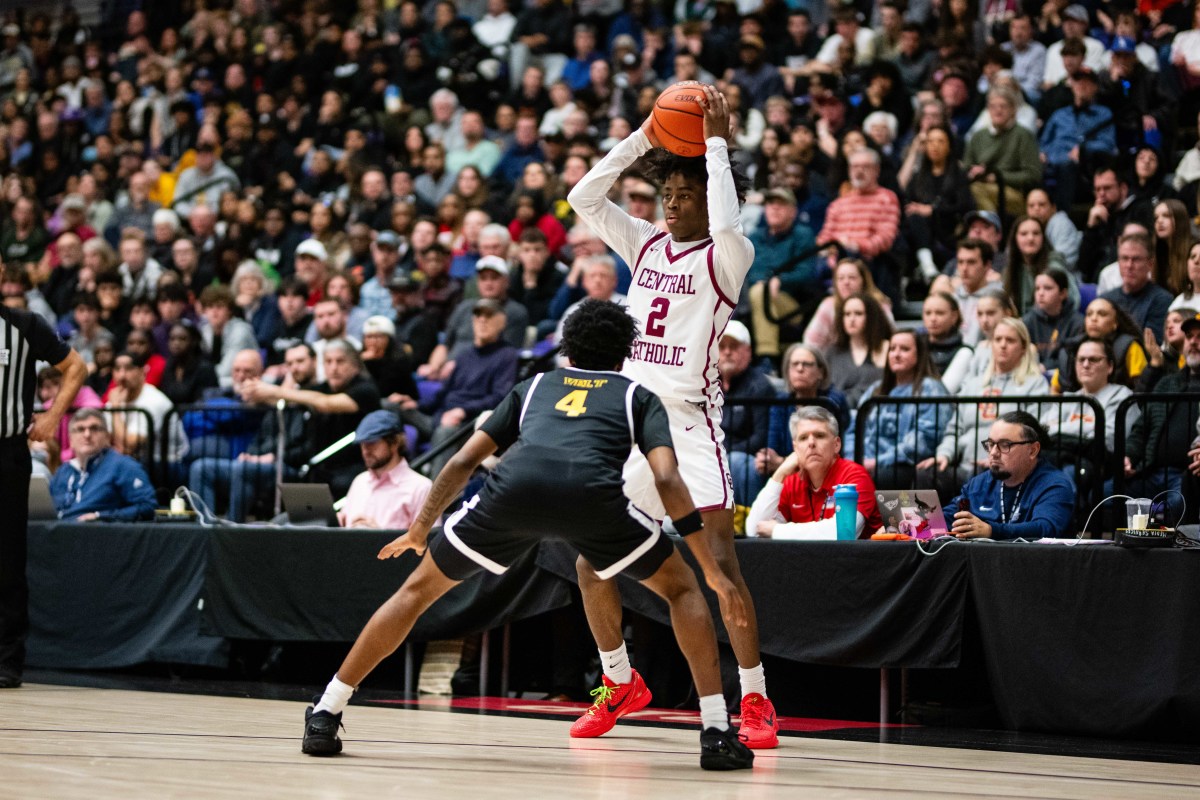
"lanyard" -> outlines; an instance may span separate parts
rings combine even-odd
[[[1015,523],[1018,519],[1021,510],[1020,503],[1020,499],[1023,488],[1023,484],[1017,487],[1014,498],[1014,505],[1012,513],[1012,521]],[[1009,517],[1005,505],[1005,485],[1001,483],[1000,488],[1001,522],[1006,525],[1009,521]]]
[[[806,489],[809,503],[808,502],[811,517],[810,522],[817,522],[825,519],[824,511],[829,504],[830,496],[823,491],[821,493],[823,500],[819,510],[814,501],[814,492],[810,482],[805,478]]]

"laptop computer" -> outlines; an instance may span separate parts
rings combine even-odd
[[[926,490],[877,490],[876,497],[879,510],[887,533],[903,534],[915,539],[927,539],[948,534],[948,528],[936,489]]]
[[[57,520],[58,516],[49,487],[49,480],[43,475],[31,475],[28,493],[28,521],[37,521]]]
[[[333,506],[333,500],[329,485],[324,483],[284,483],[280,485],[283,509],[287,512],[289,524],[294,525],[328,527],[337,525],[336,517]]]

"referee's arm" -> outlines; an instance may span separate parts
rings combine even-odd
[[[77,351],[72,348],[66,358],[54,366],[64,375],[61,388],[51,407],[36,416],[28,434],[30,439],[40,442],[46,441],[57,434],[61,418],[71,406],[78,392],[88,375],[86,363]]]

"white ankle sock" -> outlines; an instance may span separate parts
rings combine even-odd
[[[738,668],[739,676],[741,687],[743,697],[756,692],[766,698],[767,695],[765,681],[765,676],[762,664],[749,669]]]
[[[729,730],[730,724],[724,696],[720,694],[705,696],[699,698],[702,729],[713,728],[720,730]]]
[[[622,684],[629,683],[632,679],[632,671],[625,643],[623,642],[618,649],[611,651],[599,651],[603,672],[613,683]]]
[[[343,711],[355,690],[355,688],[340,681],[336,674],[328,685],[318,704],[314,707],[314,712],[325,711],[335,715]]]

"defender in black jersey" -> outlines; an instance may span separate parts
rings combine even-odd
[[[717,647],[711,616],[694,575],[654,520],[633,507],[622,491],[622,470],[634,443],[646,454],[665,507],[684,536],[702,529],[701,519],[677,470],[665,408],[653,393],[617,372],[637,337],[636,324],[623,308],[609,302],[587,301],[572,315],[564,331],[563,347],[573,366],[541,374],[518,385],[440,473],[411,529],[379,551],[380,560],[412,550],[427,554],[402,587],[372,616],[322,697],[307,712],[302,751],[312,755],[335,755],[343,747],[337,733],[343,709],[360,681],[403,642],[418,617],[453,586],[482,569],[501,574],[520,555],[548,536],[566,539],[605,577],[625,571],[669,602],[679,644],[692,669],[702,708],[701,766],[706,769],[750,768],[754,757],[730,727],[721,691]],[[723,575],[702,536],[687,538],[708,583],[737,624],[746,624],[745,606],[730,580]],[[428,539],[431,527],[482,461],[497,450],[507,452],[480,492],[447,520],[440,536]],[[596,705],[601,713],[618,716],[644,706],[651,697],[604,689]]]

